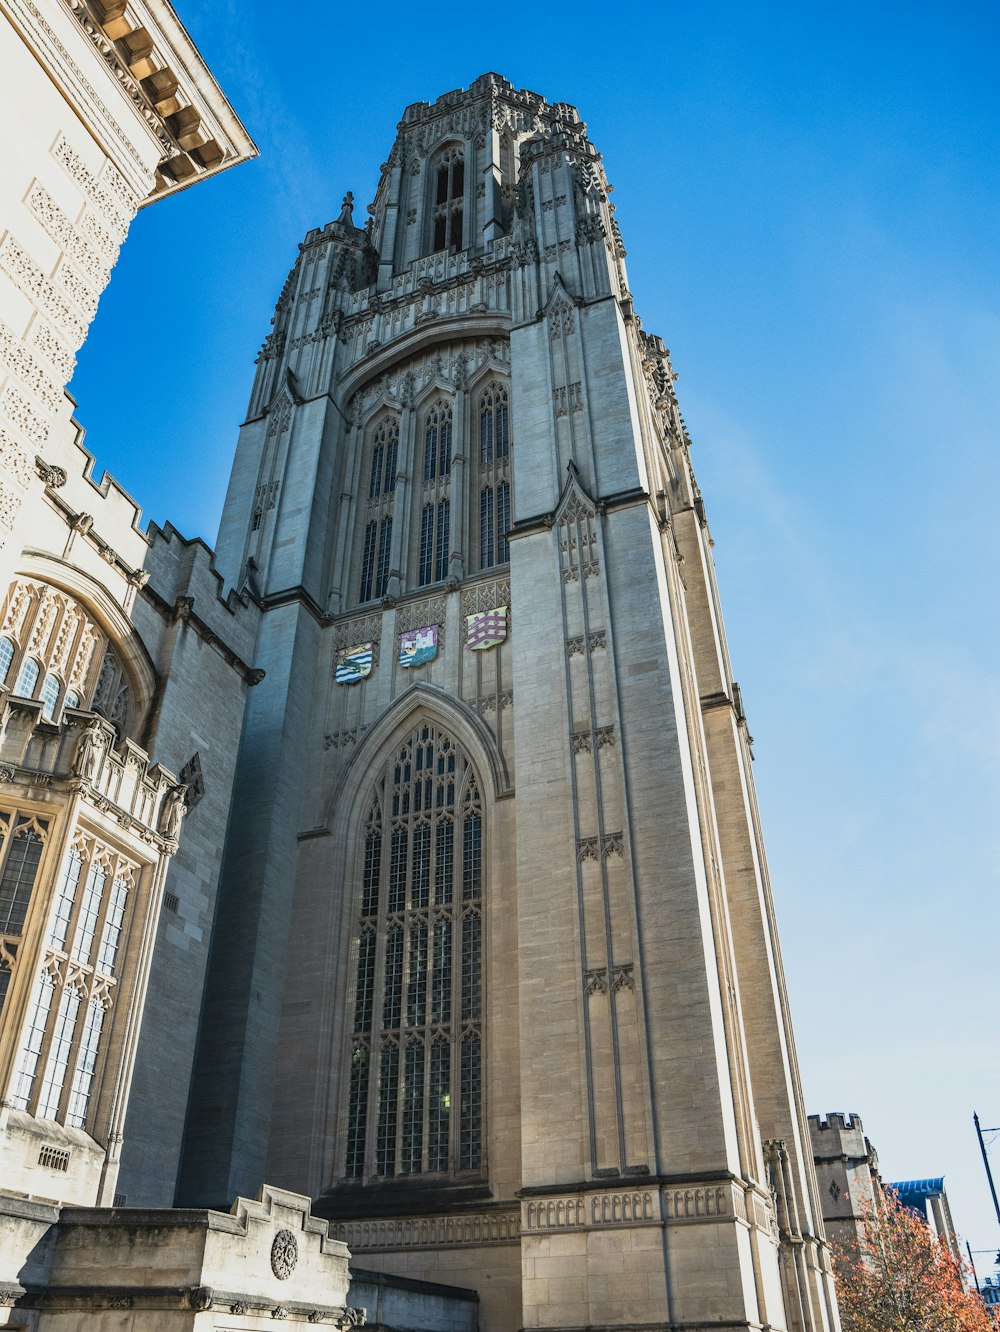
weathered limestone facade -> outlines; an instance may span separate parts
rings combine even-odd
[[[64,387],[134,215],[144,204],[257,154],[255,148],[167,0],[0,0],[0,125],[0,358],[0,588],[6,588],[15,572],[21,547],[31,540],[32,503],[44,484],[36,474],[35,457],[47,458],[49,440],[58,430]]]
[[[7,1204],[1,1214],[6,1227],[34,1236],[30,1259],[15,1281],[0,1288],[0,1327],[15,1327],[29,1332],[77,1332],[82,1326],[93,1332],[212,1332],[216,1329],[262,1332],[279,1320],[288,1332],[304,1332],[317,1324],[343,1332],[365,1324],[365,1311],[348,1304],[349,1276],[347,1247],[329,1236],[327,1223],[310,1215],[308,1198],[263,1187],[256,1201],[238,1198],[228,1213],[188,1209],[126,1209],[78,1208],[63,1210],[35,1203]]]
[[[848,1245],[856,1243],[866,1217],[877,1215],[882,1205],[883,1185],[879,1171],[877,1153],[866,1135],[859,1114],[830,1113],[825,1116],[809,1115],[808,1121],[825,1231],[830,1241]]]
[[[362,1266],[477,1289],[483,1328],[836,1328],[836,1317],[752,782],[746,725],[725,646],[706,521],[665,347],[636,317],[604,167],[576,111],[485,74],[468,89],[406,108],[365,227],[355,227],[350,196],[337,220],[305,236],[262,349],[220,530],[217,558],[228,588],[260,609],[252,661],[267,674],[248,699],[177,1202],[216,1206],[268,1179],[311,1196]]]
[[[110,1209],[116,1200],[132,1085],[154,1095],[160,1108],[155,1132],[137,1115],[132,1173],[141,1194],[142,1168],[176,1172],[219,867],[247,690],[259,676],[244,656],[253,650],[258,611],[233,596],[223,601],[210,550],[171,531],[139,531],[139,508],[110,477],[96,480],[64,387],[133,216],[144,203],[252,156],[257,151],[166,1],[3,0],[0,4],[0,118],[0,649],[0,1291],[0,1322],[23,1326],[16,1304],[22,1276],[43,1280],[62,1204]],[[151,980],[155,994],[140,1051],[139,1036]],[[186,812],[189,836],[180,855],[177,844]]]

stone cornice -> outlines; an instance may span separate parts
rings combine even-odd
[[[139,206],[258,155],[256,147],[167,0],[59,0],[90,41],[124,93],[160,143],[162,154],[153,189]]]

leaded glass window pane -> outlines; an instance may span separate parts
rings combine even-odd
[[[6,682],[15,653],[15,645],[10,639],[5,636],[0,638],[0,683]]]
[[[33,697],[34,691],[40,671],[40,663],[32,658],[26,658],[22,664],[18,679],[13,691],[16,696],[28,698]]]
[[[52,1036],[36,1114],[42,1118],[56,1118],[62,1093],[82,992],[74,986],[67,986],[62,992]]]
[[[44,678],[39,696],[42,703],[42,719],[49,721],[53,719],[61,687],[58,677],[51,673],[47,673]]]
[[[369,498],[376,498],[381,492],[382,478],[384,462],[384,445],[380,442],[375,443],[372,452],[369,493]]]
[[[462,1039],[461,1054],[460,1119],[460,1141],[459,1168],[465,1170],[479,1169],[481,1162],[481,1045],[478,1035],[470,1033]]]
[[[356,1044],[352,1050],[351,1061],[348,1115],[348,1146],[345,1172],[353,1178],[364,1174],[364,1165],[370,1058],[368,1048],[361,1044]]]
[[[379,548],[375,592],[375,597],[381,597],[385,594],[388,582],[393,522],[391,516],[382,520],[379,542]]]
[[[73,847],[69,850],[61,881],[48,942],[49,947],[60,950],[64,949],[83,864],[83,857],[77,848]]]
[[[432,421],[428,425],[425,435],[424,476],[425,481],[433,480],[436,474],[437,442],[437,426],[436,421]]]
[[[505,563],[509,561],[509,553],[508,534],[510,526],[510,491],[508,482],[504,481],[497,486],[496,497],[497,557],[497,563]]]
[[[406,1046],[405,1057],[403,1097],[404,1101],[403,1118],[402,1173],[420,1173],[422,1166],[424,1082],[424,1048],[422,1043],[414,1041]]]
[[[93,860],[89,868],[72,949],[72,959],[84,963],[89,962],[108,870],[100,861]]]
[[[395,491],[398,460],[398,425],[395,425],[386,446],[386,455],[383,494],[391,494]]]
[[[98,954],[97,969],[108,976],[113,976],[128,894],[128,880],[120,874],[114,877]]]
[[[43,821],[33,822],[22,818],[7,843],[6,853],[0,878],[0,934],[18,935],[22,932],[42,852],[47,824]]]
[[[379,1084],[379,1101],[377,1135],[377,1174],[385,1176],[394,1175],[396,1160],[396,1139],[399,1050],[395,1044],[388,1043],[382,1048]]]
[[[432,575],[434,540],[434,519],[435,515],[433,505],[429,504],[424,506],[421,516],[421,528],[419,562],[419,582],[422,587],[432,581]]]
[[[365,529],[362,564],[360,599],[363,603],[371,599],[374,573],[374,564],[377,529],[377,524],[373,522],[368,522]]]
[[[440,581],[447,577],[448,561],[450,510],[450,502],[446,499],[438,503],[437,510],[436,553],[435,562],[435,580]]]
[[[467,758],[448,736],[429,723],[417,726],[391,756],[376,783],[358,869],[360,918],[354,994],[354,1037],[349,1074],[345,1079],[346,1174],[354,1178],[481,1169],[482,852],[482,806]],[[379,808],[391,810],[388,855],[375,856],[372,835]],[[377,1077],[369,1076],[370,1050],[377,1050]],[[455,882],[461,885],[461,912],[456,901]],[[374,1125],[374,1142],[368,1143],[368,1124]],[[476,1048],[464,1049],[472,1035]]]
[[[98,1000],[92,1000],[87,1008],[81,1044],[67,1108],[66,1122],[70,1127],[85,1128],[100,1042],[106,1011]]]
[[[488,486],[482,489],[480,495],[480,567],[485,570],[494,566],[493,516],[494,493],[492,487]]]
[[[43,973],[36,980],[29,1007],[30,1014],[25,1042],[22,1051],[12,1097],[14,1108],[23,1110],[28,1109],[35,1082],[38,1061],[44,1039],[46,1025],[54,994],[54,985],[51,978]]]
[[[451,1117],[450,1071],[450,1044],[443,1038],[436,1038],[431,1050],[428,1131],[428,1156],[427,1167],[429,1171],[443,1171],[448,1168],[449,1132]]]

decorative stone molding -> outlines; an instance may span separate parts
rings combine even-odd
[[[0,266],[16,287],[47,315],[66,344],[74,351],[81,345],[86,335],[87,326],[73,311],[70,305],[9,232],[0,243]]]
[[[277,1232],[271,1247],[270,1260],[272,1270],[277,1279],[282,1280],[289,1278],[294,1270],[298,1260],[298,1247],[296,1239],[293,1233],[285,1228]]]
[[[343,652],[361,643],[372,642],[372,668],[378,667],[380,660],[380,643],[382,627],[382,613],[372,615],[360,616],[337,622],[334,627],[334,657],[338,658]]]
[[[458,1247],[515,1243],[519,1240],[521,1216],[517,1209],[508,1211],[448,1216],[432,1216],[362,1220],[330,1223],[331,1236],[346,1243],[352,1254],[365,1251],[434,1247]]]
[[[60,163],[78,186],[100,211],[102,221],[119,245],[124,240],[130,222],[135,213],[137,201],[132,202],[131,212],[122,200],[118,188],[108,189],[108,184],[115,185],[117,173],[110,167],[105,178],[98,180],[85,164],[65,137],[60,135],[52,149],[52,157]]]
[[[522,1233],[526,1235],[556,1230],[601,1229],[629,1226],[712,1223],[721,1218],[747,1219],[742,1187],[735,1180],[721,1183],[697,1183],[684,1187],[660,1186],[656,1188],[590,1191],[522,1201]]]
[[[507,626],[509,635],[512,621],[511,590],[509,577],[480,582],[464,588],[461,598],[461,613],[462,617],[493,609],[499,606],[507,605]]]
[[[0,359],[51,413],[55,411],[62,396],[61,387],[54,382],[20,339],[15,338],[8,328],[0,322]]]
[[[40,455],[36,455],[34,462],[37,474],[47,487],[57,489],[65,485],[67,480],[67,472],[61,467],[47,463]]]

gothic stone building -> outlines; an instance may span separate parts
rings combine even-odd
[[[4,1075],[26,1125],[46,1124],[58,1151],[90,1150],[74,1085],[89,1060],[116,1126],[103,1198],[138,1206],[219,1207],[268,1183],[306,1196],[364,1269],[476,1289],[483,1332],[528,1328],[762,1328],[835,1332],[837,1323],[751,775],[747,733],[720,617],[704,505],[693,476],[667,348],[636,317],[605,171],[577,112],[486,74],[468,89],[406,108],[364,229],[350,206],[303,240],[260,356],[214,555],[169,531],[122,547],[120,619],[93,571],[110,569],[99,529],[76,521],[93,486],[78,458],[65,492],[47,487],[47,563],[25,554],[7,611],[22,762],[54,778],[9,820],[37,819],[56,789],[92,808],[82,842],[70,830],[46,851],[33,906],[41,972],[22,960]],[[60,997],[35,1021],[49,955],[98,899],[103,950],[123,865],[147,864],[122,956],[150,957],[145,1011],[129,1102],[106,1081],[120,1047],[67,1025]],[[74,700],[28,690],[19,673],[45,614],[81,633],[117,631],[114,682],[95,674]],[[164,881],[179,822],[164,805],[179,775],[190,811]]]

